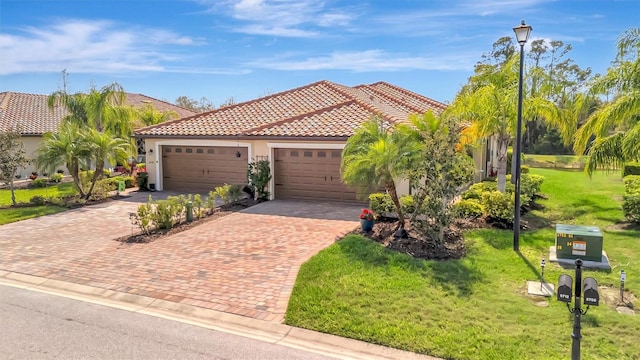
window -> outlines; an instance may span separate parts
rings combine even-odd
[[[191,148],[186,148],[186,153],[193,153],[193,149]]]
[[[182,153],[182,148],[175,148],[175,153]]]
[[[340,151],[332,151],[331,153],[331,157],[334,158],[339,158],[341,157],[341,153],[343,152]]]
[[[298,151],[291,151],[290,154],[291,157],[298,157],[299,155]]]
[[[196,151],[197,154],[203,154],[204,152],[204,150],[202,148],[198,148]]]
[[[322,158],[326,157],[326,152],[324,151],[318,151],[317,156],[318,157],[322,157]]]
[[[163,147],[165,153],[169,153],[171,152],[171,148],[169,147]]]
[[[303,156],[306,157],[312,157],[313,155],[312,151],[304,151]]]
[[[212,148],[208,148],[207,150],[207,154],[214,154],[214,149]]]

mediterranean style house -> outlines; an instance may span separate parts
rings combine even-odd
[[[66,108],[57,105],[52,109],[48,108],[47,101],[48,95],[20,93],[16,92],[0,92],[0,131],[18,127],[22,134],[21,138],[28,158],[34,158],[36,150],[41,143],[46,132],[56,132],[61,121],[67,114]],[[139,94],[126,93],[126,104],[135,107],[150,105],[160,111],[174,111],[180,118],[195,115],[193,111],[163,101]],[[33,164],[19,170],[16,176],[20,178],[26,178],[36,170]]]
[[[149,177],[149,184],[152,189],[188,192],[206,192],[225,183],[245,184],[247,180],[247,164],[257,160],[269,160],[272,179],[269,188],[272,198],[281,199],[340,200],[345,201],[356,200],[356,192],[341,182],[340,167],[342,151],[347,140],[361,124],[375,115],[379,115],[388,123],[405,122],[410,114],[420,114],[430,111],[440,115],[446,108],[445,104],[385,82],[350,87],[327,81],[319,82],[245,102],[190,116],[137,130],[134,137],[145,141],[146,167]],[[475,156],[479,169],[486,167],[483,149]],[[409,193],[409,186],[407,181],[399,183],[399,193]]]

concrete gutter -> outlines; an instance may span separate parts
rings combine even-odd
[[[341,359],[366,359],[377,360],[388,359],[417,360],[433,360],[437,358],[382,346],[314,331],[294,327],[279,323],[265,321],[169,301],[66,282],[0,270],[0,284],[64,297],[119,309],[158,317],[271,343],[290,347]]]

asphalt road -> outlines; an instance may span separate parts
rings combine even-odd
[[[238,359],[319,360],[331,358],[313,353],[183,323],[38,292],[0,285],[0,359],[202,359],[215,360]]]

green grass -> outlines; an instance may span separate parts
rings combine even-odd
[[[60,196],[73,195],[77,193],[73,182],[66,182],[64,183],[60,183],[56,185],[43,188],[39,188],[15,189],[16,202],[20,203],[28,203],[33,196],[53,197]],[[0,189],[0,206],[7,206],[11,205],[11,193],[9,189]]]
[[[465,259],[445,261],[423,261],[390,251],[360,236],[350,235],[316,255],[301,267],[291,298],[286,316],[287,324],[436,356],[455,359],[565,359],[570,357],[572,318],[563,303],[550,298],[548,307],[534,306],[542,298],[527,297],[526,280],[538,279],[540,258],[548,258],[548,247],[554,244],[554,229],[549,226],[535,231],[524,231],[521,243],[521,255],[512,251],[512,232],[503,230],[476,230],[465,233],[469,254]],[[609,231],[610,224],[623,219],[618,199],[623,190],[619,174],[595,174],[591,180],[581,172],[533,169],[533,173],[544,175],[546,180],[541,189],[549,199],[540,201],[544,208],[527,214],[525,220],[550,225],[556,222],[597,225],[603,230],[605,247],[614,268],[612,272],[586,270],[585,276],[594,276],[601,286],[617,286],[621,265],[628,274],[627,287],[640,296],[640,264],[632,261],[640,256],[640,231]],[[638,318],[619,314],[609,305],[592,308],[583,319],[582,355],[586,359],[640,359],[640,344],[635,340],[640,329]],[[545,278],[555,284],[560,273],[573,273],[550,263],[545,270]]]
[[[547,155],[525,154],[524,157],[524,165],[540,168],[568,168],[583,169],[586,161],[586,156],[566,155]]]
[[[66,208],[54,205],[30,206],[8,207],[11,203],[11,193],[9,189],[2,189],[0,192],[0,217],[0,225],[59,212],[67,210]],[[33,196],[41,196],[46,198],[71,195],[76,193],[73,183],[67,182],[44,188],[24,189],[15,189],[16,202],[21,203],[28,203]]]

